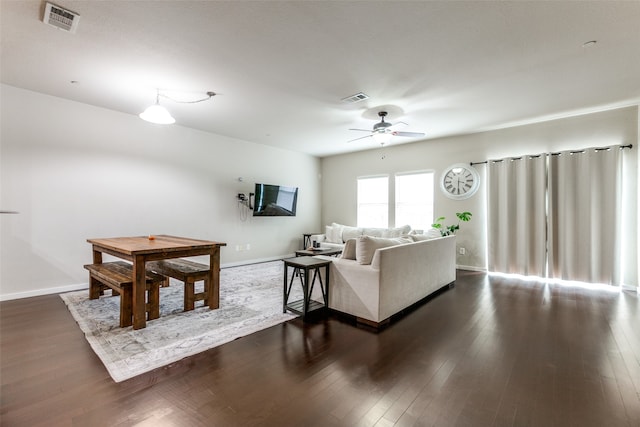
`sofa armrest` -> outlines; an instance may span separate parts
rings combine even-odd
[[[380,296],[380,304],[379,319],[385,319],[455,280],[456,274],[455,236],[449,236],[419,242],[378,249],[378,258],[376,262],[380,272],[379,290]]]

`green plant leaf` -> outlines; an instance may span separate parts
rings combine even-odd
[[[438,217],[432,225],[433,228],[440,230],[441,235],[444,236],[455,234],[456,231],[460,229],[459,222],[445,227],[442,223],[445,219],[445,217]],[[467,211],[455,213],[459,221],[467,222],[471,220],[472,214]]]
[[[456,217],[457,216],[459,220],[466,222],[470,221],[472,215],[470,212],[466,211],[464,212],[460,212],[456,213]]]

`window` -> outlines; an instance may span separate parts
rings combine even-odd
[[[389,176],[366,177],[358,178],[357,199],[357,227],[375,227],[386,228],[392,226],[398,227],[409,224],[413,229],[421,229],[425,230],[430,228],[434,218],[434,172],[423,172],[401,173],[395,174],[395,194],[389,194]],[[390,220],[390,206],[396,208],[391,214],[395,213],[395,218]]]
[[[413,173],[399,174],[395,176],[395,226],[398,227],[408,224],[414,229],[421,229],[425,230],[430,228],[434,218],[434,172],[419,172]]]
[[[372,177],[358,178],[357,195],[357,227],[379,227],[384,228],[388,227],[388,176]]]

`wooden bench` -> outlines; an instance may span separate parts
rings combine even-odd
[[[107,263],[89,264],[83,267],[90,272],[89,295],[89,299],[97,299],[102,295],[107,287],[112,289],[112,296],[120,295],[120,327],[132,326],[133,282],[133,269],[132,265],[123,261]],[[160,285],[166,282],[167,278],[161,275],[147,272],[146,279],[147,300],[146,305],[147,319],[150,320],[159,318],[159,289]]]
[[[195,305],[195,301],[203,300],[205,306],[210,306],[215,303],[214,298],[209,298],[210,294],[210,285],[208,280],[209,274],[209,266],[184,259],[170,259],[164,260],[147,262],[146,267],[148,272],[154,272],[162,275],[171,277],[184,282],[185,289],[184,294],[184,311],[194,310]],[[204,280],[204,292],[195,293],[195,282]]]

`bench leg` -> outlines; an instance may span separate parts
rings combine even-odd
[[[89,299],[98,299],[103,292],[102,293],[103,285],[98,280],[91,276],[90,275],[89,290]]]
[[[127,327],[133,325],[132,318],[132,292],[131,288],[124,288],[120,294],[120,327]]]
[[[159,306],[159,290],[160,284],[156,283],[150,285],[148,292],[148,320],[156,319],[160,317]]]
[[[210,288],[208,279],[205,279],[204,282],[204,293],[205,297],[203,301],[204,301],[204,305],[205,307],[209,305],[210,297]]]
[[[188,277],[184,284],[184,311],[194,310],[195,305],[195,301],[194,280]]]

